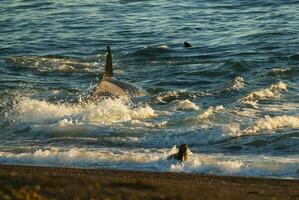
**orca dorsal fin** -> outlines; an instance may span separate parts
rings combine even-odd
[[[113,73],[112,60],[112,52],[110,46],[107,46],[107,53],[106,62],[105,69],[104,78],[109,77],[113,77]]]
[[[185,41],[184,43],[184,47],[187,48],[193,47],[192,46],[189,42]]]

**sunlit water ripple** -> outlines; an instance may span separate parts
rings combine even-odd
[[[299,2],[294,0],[286,1],[239,1],[235,0],[219,1],[137,1],[131,0],[99,1],[42,1],[2,0],[0,10],[0,137],[0,163],[96,168],[102,167],[109,168],[202,173],[221,175],[258,176],[299,179],[299,102],[298,71],[299,53]],[[74,103],[74,99],[91,89],[101,78],[105,61],[105,49],[108,44],[112,47],[116,77],[120,80],[131,82],[145,89],[148,93],[145,97],[135,98],[130,102],[119,99],[109,99],[96,103]],[[165,159],[182,143],[189,144],[192,154],[187,162],[181,163]],[[193,48],[183,48],[183,41],[189,41]]]

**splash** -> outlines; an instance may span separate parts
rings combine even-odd
[[[200,173],[211,174],[231,175],[240,173],[241,170],[246,167],[245,163],[241,161],[237,160],[229,160],[225,161],[220,159],[216,159],[210,156],[202,156],[194,158],[192,160],[185,162],[187,163],[180,164],[176,163],[171,165],[171,171],[178,172]]]
[[[138,120],[156,117],[157,115],[155,111],[149,105],[133,107],[135,106],[128,104],[121,99],[106,99],[100,102],[92,104],[84,105],[79,104],[75,105],[64,103],[55,104],[42,100],[37,100],[26,97],[27,98],[21,98],[19,102],[10,113],[11,116],[15,118],[19,122],[25,122],[33,124],[41,124],[58,123],[63,124],[72,122],[99,125],[101,124],[106,125],[133,120]]]
[[[186,162],[182,163],[176,163],[171,165],[171,171],[180,172],[199,173],[210,174],[242,176],[260,176],[291,177],[296,177],[297,165],[299,160],[293,157],[286,159],[285,157],[258,155],[253,156],[249,155],[235,156],[228,156],[221,154],[194,154],[191,159]]]

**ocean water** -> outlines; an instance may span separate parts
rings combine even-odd
[[[30,0],[1,0],[0,13],[0,163],[66,167],[126,169],[245,176],[254,176],[299,179],[299,0],[279,1],[241,1],[235,0],[213,1],[183,1],[171,0],[147,1],[125,0],[98,1],[92,0],[34,1]],[[148,91],[146,96],[128,101],[120,99],[106,99],[96,103],[74,102],[78,97],[82,96],[99,82],[103,73],[106,45],[111,45],[114,59],[115,76],[120,80],[130,82]],[[189,144],[192,152],[188,161],[181,163],[165,159],[183,143]],[[183,41],[191,42],[193,48],[183,48]]]

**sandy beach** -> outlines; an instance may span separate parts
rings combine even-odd
[[[244,199],[299,199],[299,180],[287,180],[264,178],[228,177],[179,173],[150,172],[98,169],[87,169],[65,168],[6,165],[0,165],[0,198],[3,199],[101,199]]]

